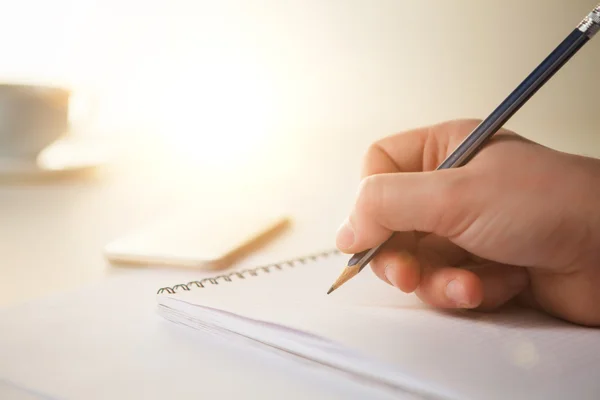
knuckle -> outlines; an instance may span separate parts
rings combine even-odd
[[[381,152],[381,148],[379,142],[377,141],[378,142],[371,143],[367,148],[367,149],[363,155],[363,159],[366,163],[367,162],[375,155]]]
[[[470,191],[471,181],[467,175],[462,173],[448,173],[445,179],[441,179],[437,182],[437,186],[430,197],[430,209],[429,218],[427,222],[427,227],[429,231],[442,233],[446,236],[457,227],[457,222],[455,216],[460,214],[459,210],[467,205],[465,202]]]
[[[457,119],[452,122],[454,124],[464,129],[473,129],[477,126],[483,122],[483,120],[482,119],[472,118],[463,118],[461,119]]]
[[[358,195],[356,204],[356,208],[359,213],[368,215],[372,215],[376,214],[382,203],[382,180],[380,175],[372,175],[361,180],[359,187]]]
[[[381,145],[380,140],[369,145],[367,149],[362,156],[362,163],[363,171],[367,171],[371,169],[372,165],[376,163],[376,162],[382,155],[382,153],[385,153]]]
[[[480,119],[470,118],[466,118],[462,119],[453,120],[450,125],[451,130],[457,137],[464,138],[469,134],[478,126],[484,121]]]
[[[440,202],[447,204],[456,198],[460,193],[461,188],[464,184],[464,179],[458,174],[450,174],[444,179],[439,181],[438,186],[437,197]]]
[[[474,128],[482,123],[483,121],[482,119],[472,118],[466,118],[461,120],[461,123],[465,126],[470,128]]]
[[[456,206],[461,203],[466,193],[468,193],[468,188],[470,181],[466,175],[461,173],[449,174],[448,179],[443,180],[439,190],[439,195],[440,201],[449,206]]]

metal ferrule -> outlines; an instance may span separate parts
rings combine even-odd
[[[584,33],[591,39],[600,29],[600,3],[580,24],[578,27],[579,30]]]

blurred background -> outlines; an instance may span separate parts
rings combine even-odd
[[[543,0],[488,2],[473,0],[437,1],[381,0],[229,0],[211,1],[106,0],[2,1],[3,21],[0,27],[0,79],[63,84],[94,98],[94,124],[74,133],[91,137],[126,153],[133,167],[143,160],[161,158],[161,169],[171,161],[194,168],[209,166],[226,172],[241,167],[252,176],[285,175],[321,161],[334,169],[341,164],[347,153],[350,161],[374,139],[411,127],[459,117],[485,117],[595,5],[596,0]],[[590,45],[509,124],[524,135],[568,151],[597,150],[600,136],[589,131],[598,125],[597,105],[592,99],[598,92],[597,72],[600,68],[600,50]]]
[[[331,214],[331,221],[340,222],[352,202],[359,176],[360,158],[369,144],[378,138],[414,127],[462,117],[485,118],[580,22],[599,0],[507,0],[499,2],[472,0],[73,0],[0,0],[0,81],[59,84],[76,91],[73,108],[91,117],[85,125],[75,127],[68,140],[78,144],[70,152],[108,151],[112,160],[106,176],[94,183],[55,183],[36,186],[0,188],[1,247],[15,268],[5,273],[6,283],[0,291],[7,299],[35,273],[46,284],[62,285],[68,277],[74,281],[103,274],[106,266],[99,260],[89,262],[90,254],[99,255],[106,241],[136,226],[161,207],[168,207],[176,199],[214,198],[252,190],[279,196],[301,208],[313,210],[317,203]],[[596,99],[600,90],[600,41],[593,41],[532,99],[507,126],[525,136],[557,149],[600,157],[600,115]],[[63,267],[59,275],[54,268],[31,270],[42,261]],[[59,226],[61,241],[51,240]]]

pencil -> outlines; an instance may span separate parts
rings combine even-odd
[[[600,30],[600,4],[586,16],[583,20],[533,72],[477,127],[466,138],[435,170],[439,170],[459,167],[464,165],[472,159],[495,133],[552,77]],[[378,252],[389,240],[371,249],[353,255],[339,277],[326,294],[329,294],[354,277],[375,257]]]

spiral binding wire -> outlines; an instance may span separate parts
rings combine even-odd
[[[209,285],[217,285],[221,282],[232,282],[234,278],[243,279],[250,277],[254,277],[258,276],[260,272],[265,273],[270,273],[277,270],[283,270],[283,267],[293,268],[299,265],[305,264],[310,261],[316,261],[322,258],[326,258],[332,255],[341,253],[336,249],[314,254],[264,266],[236,271],[226,274],[218,275],[213,277],[205,278],[199,281],[192,281],[185,284],[179,284],[172,287],[164,287],[159,289],[157,294],[174,294],[180,291],[189,291],[196,288],[204,288]]]

